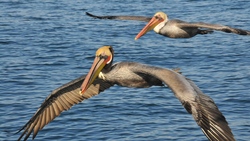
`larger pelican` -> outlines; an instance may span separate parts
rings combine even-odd
[[[180,20],[177,19],[169,20],[167,15],[163,12],[157,12],[152,18],[148,17],[140,16],[97,16],[86,12],[87,15],[95,18],[102,19],[107,19],[128,20],[135,20],[148,22],[148,24],[139,32],[135,38],[135,40],[139,39],[142,36],[148,32],[148,31],[153,30],[157,33],[164,36],[171,38],[190,38],[198,34],[206,34],[211,33],[214,31],[212,30],[222,31],[228,33],[233,33],[241,35],[250,35],[250,31],[234,28],[227,26],[216,24],[212,24],[200,22],[192,22],[194,23],[187,22]]]
[[[62,86],[53,91],[45,100],[33,116],[19,131],[23,131],[18,140],[21,140],[24,136],[26,141],[33,131],[33,139],[35,138],[39,130],[41,129],[55,118],[62,112],[69,109],[74,105],[82,101],[98,94],[108,88],[116,84],[120,86],[131,87],[149,87],[153,85],[162,86],[164,82],[174,93],[175,95],[180,101],[188,113],[192,114],[194,119],[200,127],[209,140],[214,141],[218,140],[221,141],[231,141],[235,140],[230,128],[226,120],[212,99],[208,96],[202,93],[202,91],[189,79],[175,71],[163,68],[145,65],[133,62],[122,62],[112,65],[114,54],[113,50],[111,46],[103,46],[97,50],[95,59],[89,73]]]

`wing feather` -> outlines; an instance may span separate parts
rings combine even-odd
[[[41,121],[43,120],[40,120],[41,116],[39,116],[36,121],[37,121],[37,125],[34,127],[33,134],[33,138],[36,136],[41,127]]]
[[[222,140],[233,141],[235,140],[231,130],[225,118],[218,108],[215,103],[210,97],[206,95],[197,87],[193,81],[187,78],[181,74],[172,70],[156,67],[136,64],[136,67],[131,68],[133,72],[139,72],[147,74],[151,77],[155,77],[163,82],[172,90],[174,94],[179,100],[187,111],[187,112],[191,114],[198,125],[209,140],[214,141],[220,141]]]
[[[62,102],[60,98],[58,98],[55,102],[55,103],[58,108],[56,108],[58,114],[58,112],[65,110],[64,109],[64,108],[62,104],[61,105]],[[59,114],[60,114],[61,113],[59,113]]]
[[[50,108],[49,107],[48,108],[46,108],[46,124],[48,124],[51,121],[50,111],[49,112]],[[51,107],[51,106],[50,106]]]
[[[53,120],[55,116],[56,117],[57,116],[55,112],[54,104],[56,103],[52,103],[50,107],[49,105],[49,110],[48,110],[50,113],[50,120]]]
[[[232,132],[225,117],[223,115],[219,110],[214,101],[208,96],[203,93],[194,83],[194,82],[189,79],[186,80],[190,83],[190,84],[196,93],[197,95],[195,101],[185,101],[190,103],[192,111],[192,114],[194,118],[197,123],[201,128],[204,134],[212,141],[219,140],[217,141],[224,140],[233,141],[235,140]]]
[[[250,31],[236,28],[234,28],[227,26],[216,24],[212,24],[200,22],[195,23],[181,22],[182,23],[178,23],[178,27],[183,28],[192,27],[201,28],[205,28],[214,30],[221,31],[228,33],[233,33],[241,35],[250,35]]]
[[[57,97],[61,100],[61,103],[60,103],[64,108],[64,110],[67,110],[71,108],[71,106],[63,97],[63,95],[59,96],[61,97]]]
[[[79,94],[81,84],[85,78],[85,75],[84,75],[60,87],[53,91],[52,92],[45,100],[37,111],[33,116],[17,133],[23,131],[21,135],[17,141],[21,140],[24,136],[24,140],[27,140],[32,132],[33,132],[33,136],[32,138],[34,139],[39,131],[39,130],[43,129],[43,127],[49,123],[55,118],[60,115],[62,111],[68,110],[74,105],[88,98],[90,98],[96,95],[114,85],[106,81],[98,79],[96,79],[83,96]]]
[[[148,22],[152,19],[150,17],[140,16],[98,16],[91,14],[87,12],[86,11],[86,15],[87,15],[94,18],[101,19],[117,20],[130,20],[141,21]]]
[[[45,121],[46,116],[45,118],[45,112],[41,113],[40,117],[41,117],[40,121],[41,119],[41,127],[45,126],[46,124],[46,119]],[[35,127],[36,123],[36,122],[33,123]],[[39,121],[37,119],[34,121]]]
[[[72,98],[67,95],[63,95],[66,100],[72,105],[79,103],[78,102],[78,101],[73,98]]]
[[[62,107],[60,110],[60,108],[57,103],[58,103],[58,101],[54,101],[56,102],[52,103],[52,106],[55,112],[56,117],[57,116],[61,113],[59,112],[63,110]]]

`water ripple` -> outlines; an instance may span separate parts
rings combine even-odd
[[[86,16],[84,12],[90,12],[99,15],[138,15],[151,16],[157,11],[165,11],[171,19],[176,18],[192,22],[201,21],[222,24],[250,30],[248,25],[249,21],[250,3],[246,0],[222,2],[212,0],[208,1],[175,1],[167,4],[163,1],[152,2],[148,1],[119,1],[115,0],[107,1],[99,0],[95,2],[89,1],[19,1],[10,1],[2,0],[0,8],[0,65],[1,96],[0,105],[0,140],[16,140],[19,135],[11,135],[26,123],[39,107],[46,97],[52,90],[69,81],[87,73],[93,60],[95,50],[102,45],[112,45],[115,50],[115,62],[122,61],[134,61],[157,66],[171,68],[181,68],[182,73],[193,80],[201,89],[205,93],[213,98],[229,123],[237,140],[242,141],[249,140],[250,124],[249,106],[250,101],[249,90],[250,82],[249,77],[250,61],[249,54],[250,50],[249,45],[250,41],[249,37],[217,32],[210,35],[199,36],[189,39],[169,39],[151,32],[137,41],[133,41],[136,35],[146,23],[135,21],[117,21],[92,19]],[[207,140],[191,116],[185,110],[167,87],[154,87],[146,89],[123,88],[115,86],[95,97],[74,106],[71,110],[64,112],[52,122],[39,132],[35,140],[70,140],[74,141],[83,140],[121,140],[125,141],[164,140]]]

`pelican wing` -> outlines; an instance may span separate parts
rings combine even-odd
[[[176,88],[172,86],[169,86],[174,92],[176,96],[180,101],[186,110],[192,115],[194,119],[200,127],[203,132],[207,137],[209,140],[214,141],[228,140],[233,141],[235,140],[230,128],[225,118],[218,108],[214,102],[210,97],[206,95],[197,87],[193,81],[179,74],[175,73],[171,74],[173,75],[177,75],[172,77],[176,79],[177,79],[177,83],[184,83],[182,84],[175,84]],[[164,83],[168,84],[167,82]],[[178,87],[181,86],[183,87]]]
[[[147,74],[151,77],[155,77],[163,82],[172,90],[174,94],[179,100],[187,111],[188,113],[192,114],[192,116],[208,139],[212,141],[233,141],[235,140],[231,130],[225,118],[218,108],[215,103],[210,97],[206,95],[197,87],[193,81],[187,78],[181,74],[173,70],[166,69],[162,68],[149,66],[145,65],[135,64],[132,71],[135,72],[139,72]]]
[[[178,27],[183,28],[194,27],[201,28],[205,28],[215,30],[222,31],[228,33],[233,33],[241,35],[250,35],[250,31],[241,29],[234,28],[227,26],[215,24],[204,23],[202,22],[194,23],[180,22],[182,23],[178,23]]]
[[[86,15],[87,15],[94,18],[101,19],[117,20],[130,20],[141,21],[148,22],[152,19],[150,17],[138,16],[98,16],[91,14],[87,12],[86,11]]]
[[[33,116],[17,133],[18,133],[23,130],[23,132],[19,138],[18,140],[21,140],[25,134],[25,136],[24,140],[27,140],[31,133],[33,132],[33,139],[35,138],[39,130],[41,130],[41,129],[55,118],[60,115],[60,113],[66,110],[69,110],[73,105],[77,104],[82,101],[98,94],[108,88],[114,85],[110,83],[100,79],[96,79],[86,92],[82,95],[79,94],[81,84],[85,78],[85,75],[84,75],[58,88],[51,93],[45,100],[40,107]]]
[[[201,128],[203,132],[207,137],[209,140],[214,141],[219,141],[224,140],[233,141],[235,140],[231,130],[225,118],[221,112],[219,110],[212,98],[211,98],[203,93],[194,83],[194,82],[189,79],[186,80],[190,83],[190,84],[194,90],[194,91],[197,95],[195,99],[195,101],[191,101],[184,99],[182,99],[182,103],[185,108],[189,113],[193,115],[193,117],[197,123]]]

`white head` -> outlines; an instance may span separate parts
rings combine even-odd
[[[153,30],[157,33],[159,33],[160,30],[165,24],[168,20],[168,18],[167,14],[166,14],[163,12],[157,12],[148,23],[138,34],[135,38],[136,41],[138,39],[149,31],[153,29],[155,29]]]

